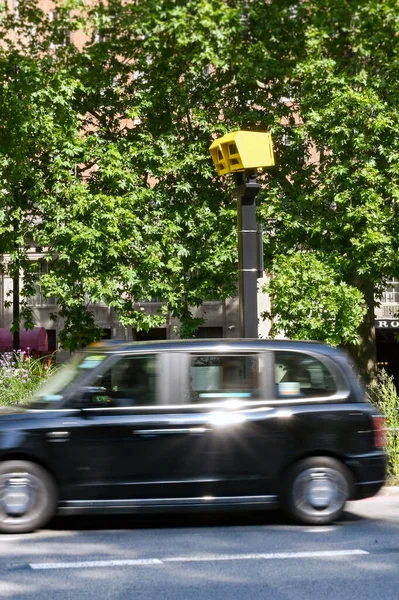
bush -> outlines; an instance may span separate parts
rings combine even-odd
[[[0,405],[12,405],[21,404],[30,400],[35,390],[50,377],[55,367],[46,365],[42,359],[34,359],[24,352],[19,353],[5,353],[0,356]]]
[[[383,369],[378,376],[378,383],[370,393],[371,399],[379,408],[386,417],[387,437],[388,467],[388,476],[391,483],[399,484],[399,396],[392,376],[391,378]]]

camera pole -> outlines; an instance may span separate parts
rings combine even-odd
[[[240,323],[240,336],[244,338],[258,338],[257,292],[257,281],[259,269],[258,252],[258,231],[256,219],[256,211],[255,200],[261,186],[256,179],[256,171],[234,173],[235,182],[237,187],[233,190],[233,197],[237,199],[238,252],[238,279]]]
[[[240,336],[244,338],[258,338],[257,290],[257,280],[263,273],[262,229],[256,224],[256,211],[255,200],[261,186],[257,181],[257,169],[275,165],[271,136],[268,132],[235,131],[214,140],[209,148],[212,160],[218,175],[233,174],[236,186],[233,192],[233,197],[237,199],[238,253],[239,308],[240,312]]]

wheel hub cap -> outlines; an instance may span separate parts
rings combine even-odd
[[[8,515],[13,516],[23,515],[28,511],[31,504],[32,496],[31,488],[29,480],[27,478],[19,477],[12,477],[7,481],[4,492],[3,503],[4,508]]]
[[[334,486],[328,478],[323,473],[312,477],[307,487],[305,494],[308,503],[315,508],[320,509],[327,508],[333,500],[335,495],[335,490]]]
[[[293,497],[293,501],[296,507],[304,517],[309,518],[317,517],[327,519],[332,515],[338,514],[342,509],[349,495],[349,491],[347,481],[337,470],[326,467],[312,467],[300,472],[294,481],[292,491]]]

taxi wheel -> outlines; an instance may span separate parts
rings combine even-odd
[[[352,477],[350,472],[344,464],[337,460],[329,457],[311,457],[300,461],[292,467],[285,482],[282,498],[282,507],[293,520],[301,524],[318,525],[326,525],[338,519],[343,512],[346,502],[351,495]]]
[[[0,533],[25,533],[33,531],[43,526],[52,518],[56,511],[57,501],[57,489],[54,481],[50,474],[42,467],[29,461],[11,460],[0,463]]]

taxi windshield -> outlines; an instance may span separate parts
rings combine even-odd
[[[78,353],[72,357],[69,361],[62,365],[49,380],[34,393],[30,405],[38,406],[51,404],[60,402],[63,398],[65,390],[72,384],[75,384],[82,380],[88,372],[92,371],[106,358],[106,354],[89,353]]]

